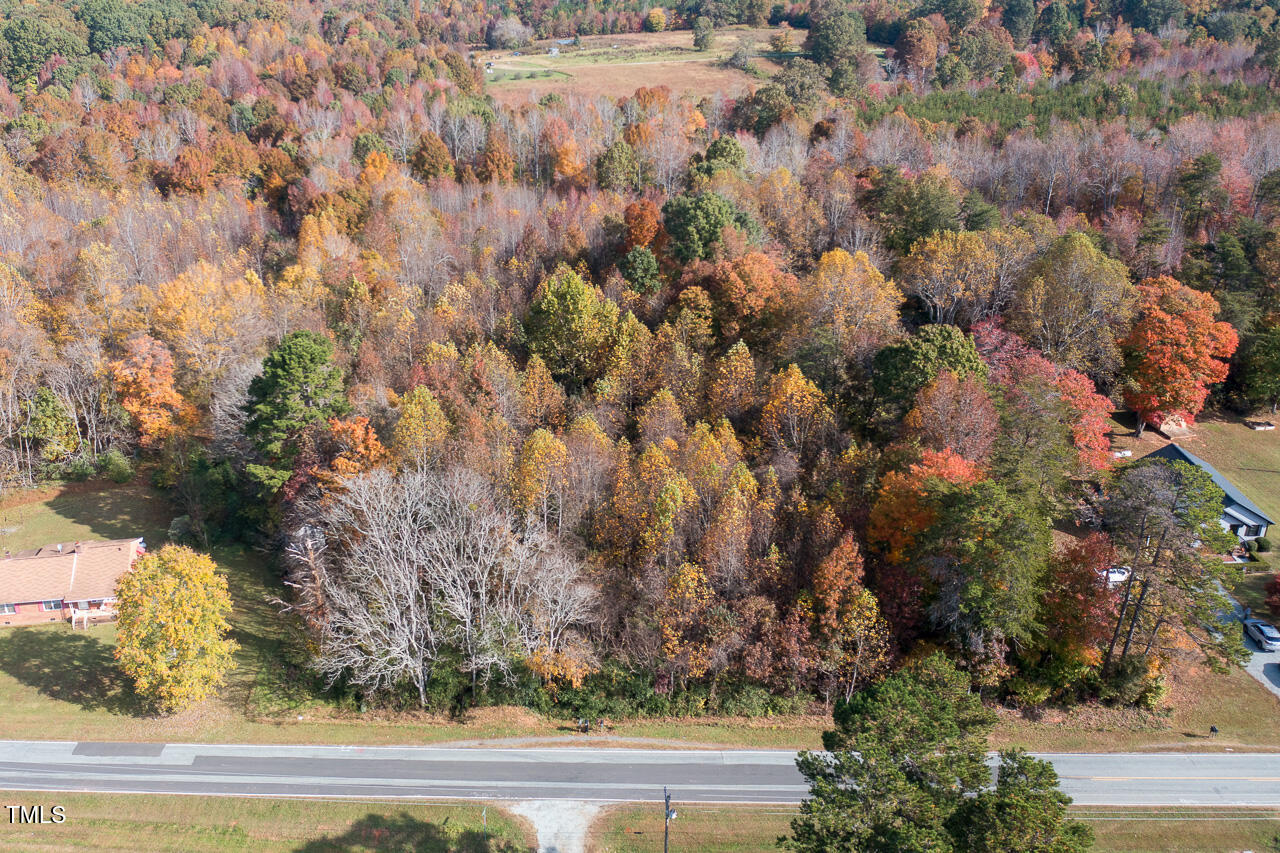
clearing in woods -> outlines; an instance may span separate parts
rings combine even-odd
[[[488,91],[498,102],[509,105],[525,104],[551,92],[568,95],[623,97],[632,95],[640,87],[668,86],[674,96],[689,95],[696,97],[719,91],[734,96],[761,86],[765,80],[720,64],[744,41],[754,55],[768,49],[767,41],[775,29],[735,27],[716,30],[713,47],[706,51],[695,50],[691,30],[605,35],[583,37],[578,46],[559,44],[557,40],[544,40],[518,50],[481,50],[474,54],[481,65],[493,64],[486,77]],[[754,56],[751,63],[769,76],[780,67],[766,57]]]

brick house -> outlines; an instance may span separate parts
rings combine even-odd
[[[57,544],[15,553],[5,553],[0,559],[0,627],[26,625],[71,620],[88,622],[114,618],[115,589],[118,579],[131,568],[135,559],[146,551],[142,538],[128,539]]]

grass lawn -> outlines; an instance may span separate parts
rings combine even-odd
[[[1039,752],[1070,751],[1093,752],[1120,751],[1157,751],[1280,750],[1280,701],[1242,669],[1219,675],[1201,668],[1174,672],[1168,676],[1169,693],[1165,701],[1172,711],[1153,714],[1130,709],[1087,706],[1065,712],[1046,710],[1036,720],[1003,710],[991,741],[993,749],[1016,746]],[[1210,739],[1209,728],[1216,725],[1220,735]]]
[[[120,485],[106,481],[91,481],[10,494],[0,504],[0,550],[17,551],[55,543],[94,539],[111,539],[143,536],[151,547],[164,542],[170,521],[176,515],[163,493],[151,488],[140,477],[129,483]]]
[[[1095,831],[1097,853],[1215,853],[1250,849],[1259,852],[1276,849],[1280,830],[1280,812],[1242,809],[1176,809],[1140,810],[1080,808],[1072,815],[1088,823]],[[671,850],[707,853],[742,853],[772,849],[777,837],[788,834],[794,810],[780,806],[692,806],[673,803],[678,815],[671,825]],[[653,803],[645,806],[617,806],[604,811],[593,827],[588,846],[589,853],[651,853],[662,849],[663,837],[662,805]]]
[[[672,800],[677,816],[670,826],[670,849],[677,851],[698,851],[702,853],[752,853],[772,849],[777,838],[788,833],[796,809],[780,805],[726,806],[681,804]],[[589,834],[587,849],[590,853],[652,853],[663,849],[663,807],[660,802],[641,805],[620,805],[610,807],[601,812]]]
[[[1273,616],[1266,604],[1266,593],[1265,588],[1274,576],[1273,572],[1258,572],[1244,575],[1240,581],[1233,587],[1233,594],[1242,605],[1251,609],[1253,615],[1269,620]]]
[[[3,791],[0,796],[4,804],[63,806],[66,819],[61,825],[11,825],[6,809],[0,822],[0,848],[9,851],[173,851],[177,853],[204,853],[208,851],[294,851],[298,853],[338,853],[342,851],[418,851],[422,853],[481,853],[485,851],[533,851],[533,834],[524,822],[490,805],[484,817],[480,806],[472,805],[204,797],[112,794],[53,794]]]
[[[1252,809],[1104,809],[1082,807],[1073,811],[1073,816],[1088,823],[1094,830],[1096,841],[1094,850],[1100,853],[1216,853],[1220,851],[1252,850],[1261,853],[1280,849],[1280,811]]]

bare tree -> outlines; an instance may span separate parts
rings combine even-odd
[[[434,666],[447,648],[456,652],[474,685],[511,672],[513,663],[539,650],[559,652],[577,627],[592,619],[596,592],[583,581],[578,564],[547,539],[522,539],[513,532],[512,518],[485,480],[466,468],[445,472],[412,470],[396,475],[382,468],[350,479],[293,532],[287,551],[291,567],[290,584],[298,590],[295,606],[316,628],[319,650],[312,664],[331,684],[343,679],[366,690],[384,691],[406,682],[414,686],[423,705]]]

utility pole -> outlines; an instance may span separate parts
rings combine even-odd
[[[664,788],[664,842],[663,853],[669,853],[669,834],[670,822],[676,818],[677,814],[671,807],[671,797],[665,785]]]

